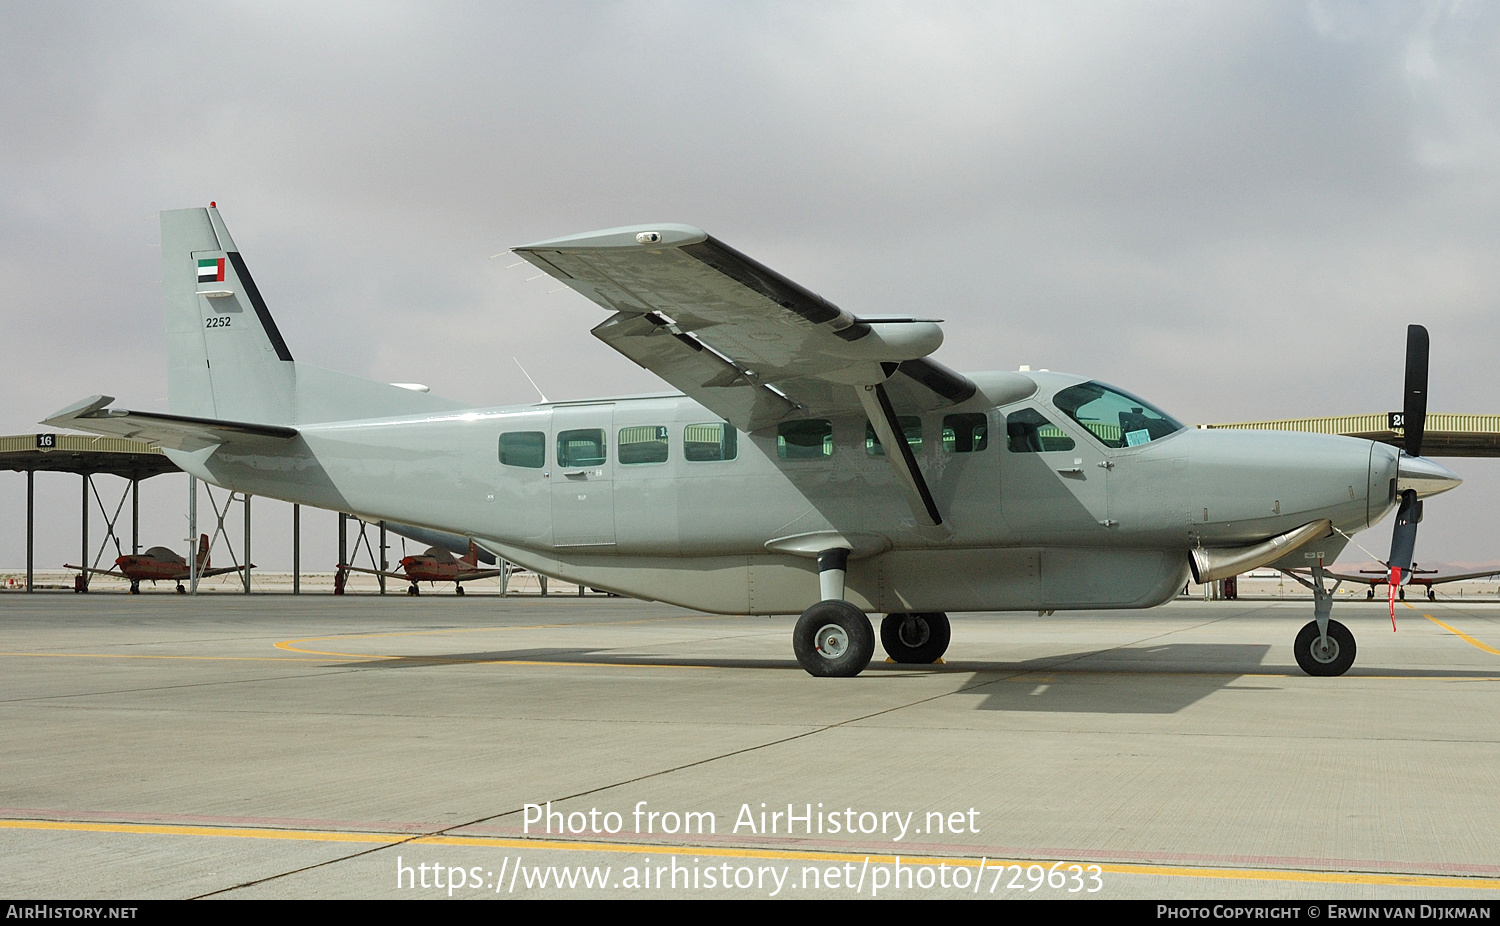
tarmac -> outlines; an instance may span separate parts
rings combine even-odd
[[[1355,633],[1360,655],[1348,676],[1311,679],[1295,667],[1290,641],[1311,615],[1310,600],[1179,601],[1147,612],[957,614],[946,663],[916,668],[875,661],[858,679],[812,679],[795,664],[789,639],[794,618],[719,617],[617,598],[465,596],[441,589],[421,596],[0,594],[0,894],[17,899],[735,897],[919,898],[1388,899],[1496,902],[1500,889],[1500,603],[1475,598],[1400,605],[1394,634],[1384,602],[1338,602],[1334,615]]]

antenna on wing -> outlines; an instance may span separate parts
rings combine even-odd
[[[538,393],[543,403],[549,402],[546,396],[537,385],[534,380],[519,362],[518,358],[513,356],[513,360],[524,375]]]

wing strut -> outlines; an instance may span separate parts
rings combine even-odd
[[[895,471],[908,502],[921,525],[935,528],[944,527],[943,520],[903,432],[883,384],[856,387],[856,391],[871,424],[886,451],[886,457]]]

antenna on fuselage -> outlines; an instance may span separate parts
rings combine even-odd
[[[538,393],[543,403],[550,402],[527,372],[514,355],[513,360],[524,375]]]

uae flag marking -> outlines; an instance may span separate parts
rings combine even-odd
[[[197,283],[216,282],[223,282],[225,278],[225,257],[216,259],[199,259],[198,264],[198,274]]]

